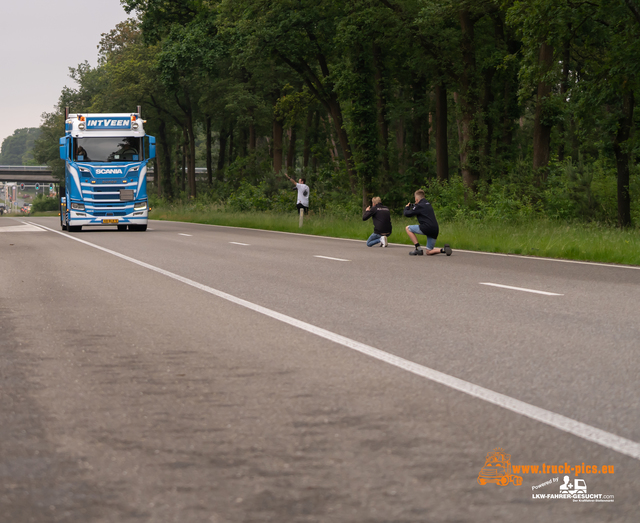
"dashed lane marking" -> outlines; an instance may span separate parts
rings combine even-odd
[[[551,292],[537,290],[512,286],[486,282],[480,282],[479,284],[483,285],[490,286],[507,289],[538,294],[552,296],[564,296],[564,294],[555,293]]]
[[[526,417],[633,458],[640,461],[640,443],[525,402],[416,363],[338,334],[237,297],[136,259],[76,237],[34,223],[34,225],[145,268],[243,307],[305,331],[406,371],[425,378],[455,390]]]
[[[231,244],[245,246],[250,246],[250,244],[243,243],[237,242],[228,242]]]
[[[314,255],[314,257],[319,258],[337,261],[338,261],[348,262],[352,260],[338,258],[325,256],[319,255]]]
[[[192,237],[192,235],[183,233],[178,233],[178,234],[183,236]]]
[[[28,224],[20,225],[0,227],[0,233],[5,232],[43,232],[43,230],[38,227]]]

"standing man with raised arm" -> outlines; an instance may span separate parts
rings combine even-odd
[[[286,178],[290,180],[296,187],[297,191],[297,202],[296,207],[300,213],[300,209],[304,209],[304,212],[308,214],[309,206],[309,195],[310,191],[309,188],[306,184],[306,180],[304,178],[300,178],[297,182],[285,173]]]

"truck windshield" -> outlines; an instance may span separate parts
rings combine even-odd
[[[84,162],[115,162],[138,161],[142,159],[141,148],[141,139],[134,137],[89,137],[85,138],[77,138],[74,142],[74,157],[75,161]]]

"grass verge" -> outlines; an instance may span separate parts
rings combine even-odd
[[[640,236],[637,229],[622,230],[615,228],[595,225],[569,224],[548,220],[532,219],[524,222],[512,223],[489,221],[467,220],[441,223],[437,247],[449,243],[453,248],[489,252],[632,265],[640,265]],[[150,219],[181,221],[208,224],[251,228],[366,240],[373,230],[371,221],[364,222],[358,217],[343,217],[327,215],[317,215],[305,216],[303,228],[298,228],[298,215],[263,212],[229,212],[214,208],[196,208],[175,206],[171,208],[154,208],[150,214]],[[394,231],[389,240],[393,243],[411,244],[404,230],[405,225],[417,222],[401,217],[393,220]]]

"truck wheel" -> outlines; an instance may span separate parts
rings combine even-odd
[[[120,231],[126,231],[127,229],[127,225],[125,224],[121,225],[117,225],[117,230]]]
[[[510,478],[507,476],[502,476],[504,477],[500,478],[499,484],[502,486],[505,486],[509,484]]]
[[[61,216],[60,223],[62,232],[67,230],[67,226],[64,222],[62,215]]]

